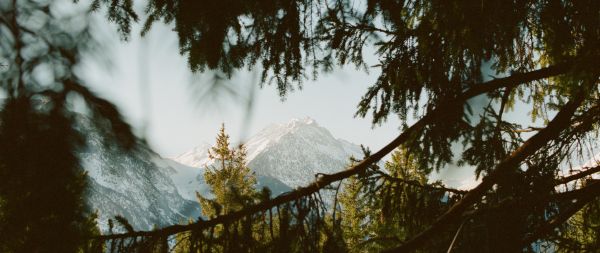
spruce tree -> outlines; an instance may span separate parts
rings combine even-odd
[[[368,173],[351,177],[344,184],[344,188],[340,195],[342,222],[342,230],[350,252],[371,252],[383,250],[418,233],[424,225],[431,222],[430,217],[435,217],[443,211],[449,203],[446,190],[434,187],[440,183],[428,183],[428,176],[419,168],[415,158],[407,152],[406,148],[400,148],[393,152],[390,160],[385,163],[383,170],[376,167]],[[439,246],[433,242],[428,248],[433,249]],[[371,198],[372,194],[379,198]]]
[[[205,170],[204,175],[206,182],[209,186],[214,198],[210,199],[204,197],[197,193],[198,199],[201,205],[202,214],[206,217],[210,218],[221,215],[240,210],[244,207],[253,203],[259,195],[255,188],[256,184],[256,178],[254,174],[246,165],[246,151],[244,146],[242,145],[235,149],[230,148],[229,136],[226,134],[224,124],[221,127],[217,137],[215,146],[210,149],[208,153],[210,159],[213,159],[215,163]]]

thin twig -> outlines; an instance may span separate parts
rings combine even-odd
[[[450,245],[449,244],[449,249],[448,247],[447,253],[451,253],[452,250],[457,239],[459,234],[462,229],[463,225],[464,225],[466,221],[467,220],[463,221],[457,230]]]
[[[422,184],[415,180],[407,180],[402,178],[394,177],[388,174],[381,171],[374,171],[379,175],[380,175],[386,179],[387,180],[401,183],[426,189],[431,190],[439,190],[453,193],[461,195],[465,194],[469,191],[464,190],[460,190],[452,188],[449,188],[442,185],[438,186],[427,184]]]

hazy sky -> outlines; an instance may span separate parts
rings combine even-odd
[[[146,136],[152,148],[160,154],[168,157],[182,153],[203,142],[212,142],[222,121],[235,142],[242,141],[269,124],[285,122],[293,118],[312,117],[320,125],[330,130],[334,136],[359,144],[365,144],[373,150],[379,149],[398,134],[399,121],[394,115],[384,125],[372,128],[371,119],[355,118],[356,106],[368,87],[373,83],[378,73],[374,71],[368,74],[350,67],[321,76],[315,81],[305,81],[303,89],[292,92],[282,102],[274,85],[258,88],[258,72],[242,72],[225,81],[225,85],[239,94],[235,95],[225,89],[206,94],[202,89],[207,89],[212,82],[212,75],[208,73],[192,75],[188,68],[186,58],[179,54],[176,34],[167,26],[157,24],[146,37],[140,39],[137,26],[130,41],[124,42],[120,40],[113,25],[108,25],[100,18],[101,24],[95,34],[102,43],[101,55],[109,62],[91,58],[84,63],[82,70],[87,82],[97,93],[115,103],[140,135]],[[248,111],[248,100],[254,87],[253,104]]]

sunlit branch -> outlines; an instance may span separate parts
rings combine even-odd
[[[536,132],[541,130],[544,128],[536,127],[528,127],[530,128],[520,129],[516,129],[512,131],[516,133],[521,133]]]

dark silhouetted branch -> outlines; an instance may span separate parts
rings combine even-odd
[[[553,196],[553,199],[558,200],[563,200],[570,201],[576,199],[582,198],[584,196],[591,196],[595,195],[597,196],[600,192],[600,180],[594,180],[594,181],[583,187],[582,188],[570,191],[559,193]]]
[[[429,190],[433,190],[449,192],[461,195],[466,193],[469,191],[464,190],[460,190],[452,188],[445,187],[444,185],[440,185],[422,184],[415,180],[408,180],[401,178],[394,177],[388,174],[381,171],[377,171],[376,173],[381,176],[390,181],[397,182]]]
[[[557,137],[562,130],[570,126],[572,116],[583,100],[584,96],[583,92],[579,92],[579,94],[567,103],[563,107],[546,128],[540,131],[529,139],[521,146],[513,152],[505,159],[497,165],[495,169],[486,176],[479,185],[464,195],[462,199],[452,206],[447,212],[442,215],[428,228],[398,247],[383,251],[386,252],[410,252],[420,247],[430,239],[434,235],[445,228],[449,225],[455,223],[467,209],[470,206],[482,197],[497,181],[503,174],[518,167],[527,157],[533,154],[540,148],[553,139]]]
[[[583,188],[582,190],[586,189],[585,192],[587,194],[580,194],[574,203],[570,206],[564,211],[559,213],[555,217],[544,224],[540,227],[533,233],[526,237],[522,242],[522,246],[525,247],[533,242],[538,239],[552,232],[555,228],[559,226],[568,220],[572,216],[584,207],[588,203],[594,200],[600,196],[600,182],[596,182],[591,185]]]
[[[557,179],[556,181],[556,185],[563,184],[588,176],[598,172],[600,172],[600,165],[598,165],[598,166],[590,168],[588,167],[584,167],[585,170],[581,172]]]
[[[211,227],[220,224],[237,220],[249,215],[270,209],[277,206],[311,195],[332,183],[342,180],[354,175],[364,172],[367,168],[381,159],[421,130],[427,125],[439,118],[449,111],[462,107],[467,99],[505,87],[512,87],[521,84],[565,73],[571,70],[573,64],[563,63],[524,73],[517,73],[508,77],[495,79],[491,81],[473,85],[460,96],[442,103],[422,118],[377,152],[351,167],[343,171],[333,174],[320,176],[311,184],[283,194],[275,198],[245,208],[241,210],[207,220],[185,225],[174,225],[151,231],[139,231],[130,233],[114,234],[100,236],[93,238],[101,241],[128,238],[139,236],[154,237],[161,237],[176,234],[181,232]],[[460,202],[461,211],[465,203],[471,203],[487,189],[487,186],[475,188],[465,202]],[[553,129],[554,122],[565,117],[566,112],[561,112],[549,126],[549,132]],[[518,160],[527,156],[518,155],[524,152],[518,149],[513,156],[518,156]],[[451,214],[454,216],[458,209],[454,208]],[[573,101],[566,106],[569,108],[573,107]],[[524,144],[529,151],[529,141]],[[541,131],[538,135],[544,133],[548,132]]]

